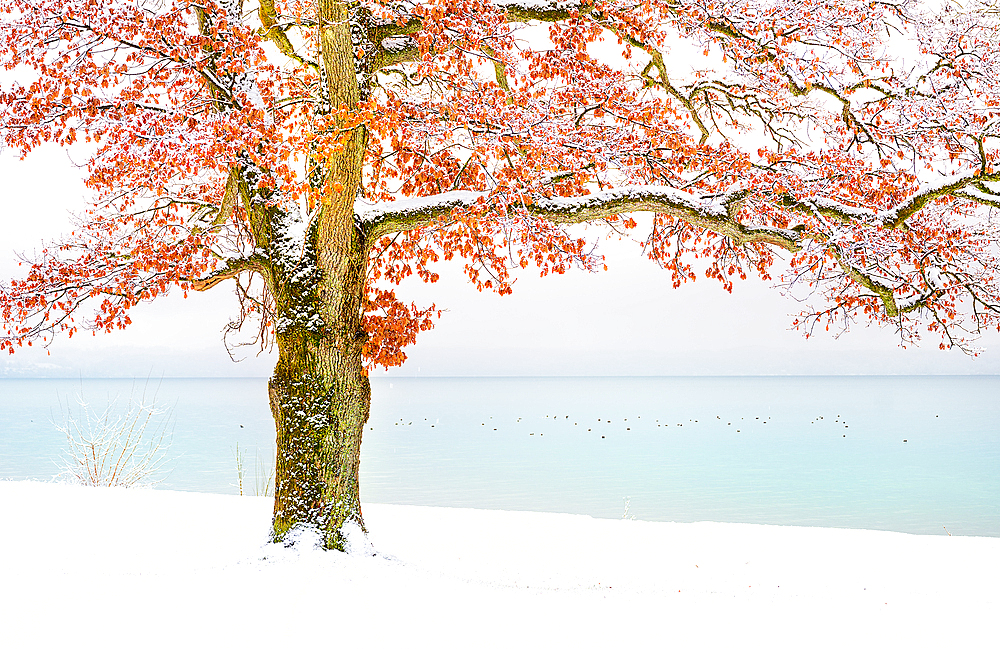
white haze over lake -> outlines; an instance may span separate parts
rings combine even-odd
[[[434,330],[420,335],[405,366],[390,371],[389,376],[753,375],[786,374],[1000,374],[1000,336],[988,335],[981,343],[989,350],[979,359],[937,350],[937,339],[929,336],[919,348],[900,349],[892,331],[858,327],[838,339],[824,333],[809,341],[788,328],[799,304],[757,279],[737,284],[732,296],[707,278],[674,290],[667,274],[642,257],[637,243],[603,239],[599,248],[608,258],[609,271],[539,278],[529,270],[521,273],[511,297],[479,292],[465,282],[460,263],[440,264],[441,281],[431,286],[412,280],[396,291],[401,298],[448,309]],[[211,291],[184,299],[178,293],[133,310],[133,325],[123,332],[57,340],[47,352],[33,348],[0,360],[0,376],[94,377],[165,376],[268,376],[276,357],[245,348],[236,354],[245,361],[233,364],[221,342],[221,330],[236,311],[236,299],[224,285]],[[14,251],[28,253],[71,228],[70,214],[85,207],[86,189],[69,155],[82,162],[83,151],[69,152],[47,145],[20,162],[11,151],[0,152],[0,173],[5,201],[0,253],[0,278],[19,274]]]

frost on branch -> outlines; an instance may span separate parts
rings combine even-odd
[[[351,317],[363,318],[368,359],[394,365],[437,310],[405,303],[394,286],[411,274],[433,282],[435,261],[461,257],[469,279],[480,289],[511,292],[516,270],[534,266],[540,274],[603,268],[594,231],[628,235],[680,285],[703,274],[727,288],[750,272],[768,278],[778,254],[787,256],[788,270],[778,281],[808,306],[796,322],[808,333],[864,319],[895,328],[906,343],[928,327],[947,344],[963,344],[997,322],[996,228],[987,210],[1000,207],[997,154],[1000,59],[997,14],[979,3],[932,12],[915,3],[708,1],[664,2],[528,0],[330,3],[266,0],[253,6],[233,0],[158,4],[6,0],[1,60],[16,73],[0,92],[0,122],[5,144],[25,154],[43,142],[89,142],[88,181],[97,202],[84,223],[0,293],[6,325],[5,348],[76,328],[75,313],[86,301],[98,305],[90,326],[107,330],[128,324],[128,308],[176,286],[203,289],[231,278],[262,319],[262,333],[301,331],[321,337],[341,326],[308,300],[322,300],[323,258],[359,258],[366,284],[351,304]],[[287,290],[306,299],[295,307],[276,299]],[[247,274],[262,278],[260,293],[245,291]]]

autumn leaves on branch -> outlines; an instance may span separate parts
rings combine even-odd
[[[89,185],[96,197],[89,214],[74,232],[34,261],[26,277],[0,287],[5,349],[76,328],[76,310],[89,301],[98,309],[85,326],[109,330],[127,324],[130,306],[174,288],[200,290],[267,271],[268,263],[294,269],[311,228],[326,228],[330,204],[353,201],[354,227],[363,237],[368,286],[365,310],[371,362],[397,365],[418,331],[431,327],[434,308],[403,303],[391,288],[412,274],[434,282],[436,260],[463,257],[469,279],[481,289],[510,292],[514,269],[535,266],[541,274],[603,267],[587,222],[611,233],[637,235],[644,254],[671,273],[675,285],[707,275],[731,291],[734,279],[772,273],[806,306],[795,322],[807,333],[866,319],[895,329],[906,344],[927,328],[968,351],[978,332],[998,324],[1000,269],[992,210],[1000,206],[1000,173],[995,170],[1000,119],[1000,31],[995,10],[975,4],[931,14],[916,2],[627,1],[441,0],[402,3],[277,0],[182,3],[0,0],[5,5],[0,59],[17,74],[0,92],[0,124],[6,144],[24,154],[44,142],[90,142]],[[239,288],[267,337],[274,325],[266,283],[259,293]],[[352,52],[335,61],[329,43],[347,26]],[[273,227],[296,240],[279,251],[261,239]],[[361,142],[364,158],[350,179],[344,152]]]

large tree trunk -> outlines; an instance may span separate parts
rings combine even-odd
[[[351,520],[362,526],[358,479],[362,432],[369,415],[370,387],[361,352],[367,338],[362,322],[368,251],[364,234],[354,226],[351,204],[346,199],[325,204],[306,235],[303,255],[287,257],[285,263],[273,263],[277,253],[288,250],[290,241],[280,224],[289,222],[287,216],[274,210],[267,222],[279,226],[272,229],[270,278],[277,318],[275,327],[279,358],[269,385],[270,403],[276,426],[277,444],[274,522],[274,539],[281,540],[293,527],[304,525],[318,529],[329,549],[343,549],[342,525]]]
[[[273,526],[276,541],[298,525],[318,528],[328,549],[343,549],[342,525],[352,520],[364,528],[360,505],[358,478],[363,427],[369,416],[370,388],[361,352],[367,337],[362,326],[369,244],[354,220],[354,200],[360,188],[366,135],[364,128],[337,125],[341,146],[310,158],[309,178],[321,197],[306,235],[304,252],[290,264],[271,266],[271,288],[276,302],[279,359],[268,387],[277,435],[275,502]],[[318,0],[320,57],[330,108],[357,106],[360,96],[349,19],[349,3],[342,0]],[[289,252],[282,242],[287,215],[273,212],[265,219],[270,225],[271,249]]]
[[[353,521],[363,527],[358,480],[362,432],[369,415],[370,385],[363,366],[361,349],[365,338],[360,321],[360,299],[362,294],[364,274],[348,261],[346,271],[324,281],[325,285],[339,285],[332,299],[315,299],[307,294],[298,306],[333,318],[314,329],[300,326],[287,326],[293,319],[285,316],[277,336],[279,359],[269,385],[270,403],[276,426],[277,444],[275,497],[273,525],[275,540],[280,540],[294,527],[304,525],[319,530],[328,549],[343,549],[344,541],[341,531],[344,522]],[[319,289],[316,298],[326,291]]]

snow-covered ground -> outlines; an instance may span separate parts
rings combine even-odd
[[[1000,539],[912,535],[875,531],[706,523],[683,524],[594,519],[585,516],[368,504],[364,507],[371,546],[358,536],[349,554],[316,550],[304,537],[292,548],[266,543],[271,503],[268,499],[153,490],[113,490],[27,482],[0,482],[0,646],[9,647],[544,647],[802,647],[997,646],[1000,629]]]

